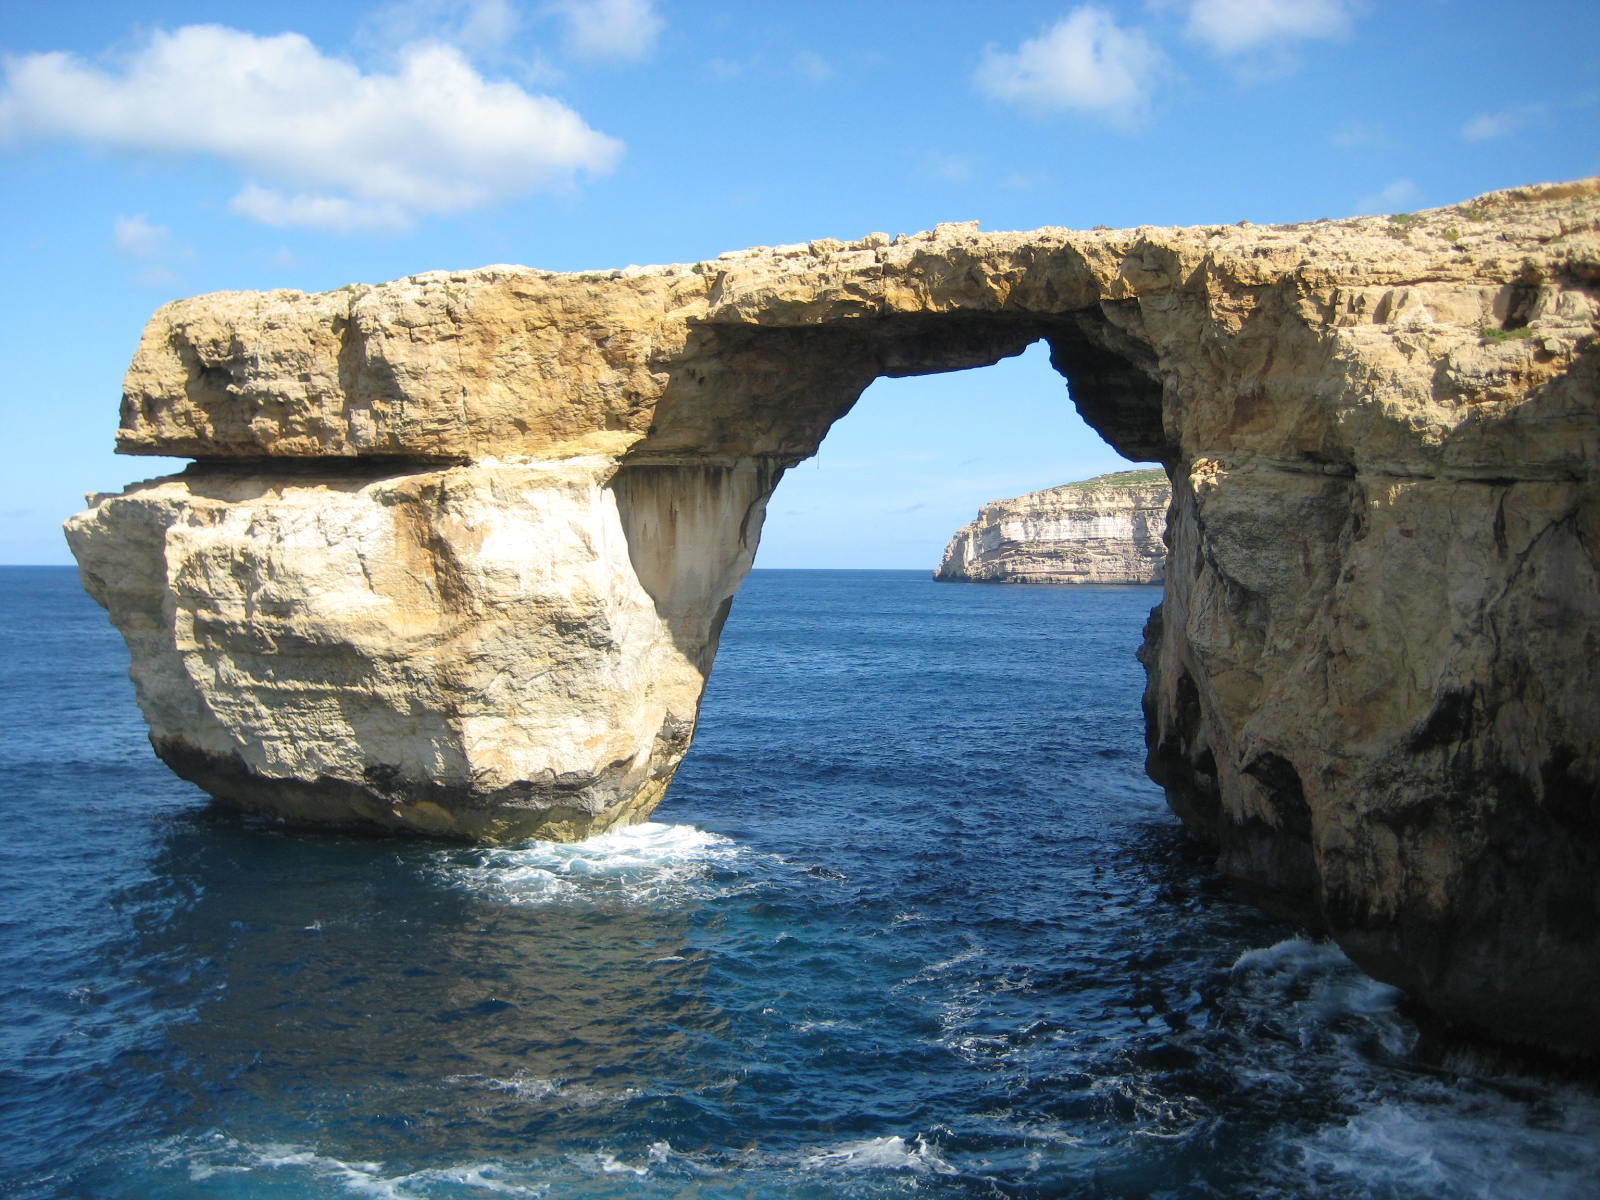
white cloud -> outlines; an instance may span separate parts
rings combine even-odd
[[[230,199],[229,208],[237,214],[274,227],[299,227],[325,229],[339,232],[403,230],[411,222],[407,210],[395,204],[355,201],[343,196],[311,193],[288,193],[249,183]]]
[[[1573,115],[1600,104],[1600,90],[1563,95],[1559,98],[1521,104],[1494,112],[1479,114],[1463,124],[1459,134],[1465,141],[1474,142],[1498,139],[1532,128],[1547,128],[1559,122],[1569,122],[1575,119]]]
[[[136,259],[149,259],[161,254],[170,246],[170,228],[152,224],[143,213],[131,216],[120,216],[115,218],[113,226],[113,242],[118,251],[128,257]]]
[[[565,25],[565,49],[574,57],[589,61],[637,61],[648,57],[666,24],[655,9],[654,0],[554,0],[548,7]]]
[[[516,37],[523,24],[520,11],[507,0],[398,0],[373,11],[363,23],[358,35],[362,43],[390,49],[422,43],[438,43],[456,46],[473,54],[495,57]]]
[[[1191,0],[1186,31],[1217,54],[1234,56],[1278,49],[1293,42],[1339,37],[1347,33],[1351,24],[1353,5],[1347,0]]]
[[[140,286],[153,289],[170,289],[178,283],[178,277],[172,268],[173,261],[187,258],[190,251],[173,243],[170,228],[152,223],[145,214],[115,217],[113,224],[112,242],[117,251],[135,265],[131,278]]]
[[[406,51],[421,45],[445,45],[457,48],[475,62],[490,65],[532,87],[553,87],[563,76],[542,51],[529,45],[525,33],[527,22],[521,9],[507,0],[396,0],[371,12],[356,29],[355,44],[373,60],[392,64],[402,60]]]
[[[1411,179],[1402,178],[1394,180],[1376,192],[1361,198],[1356,205],[1356,212],[1364,214],[1385,214],[1411,211],[1421,205],[1423,193]]]
[[[1153,89],[1167,71],[1166,57],[1139,31],[1122,29],[1104,9],[1089,4],[1076,9],[1035,38],[1023,42],[1014,52],[988,47],[974,77],[980,90],[995,98],[1035,112],[1081,111],[1096,114],[1122,126],[1136,123],[1147,113]]]
[[[60,52],[8,57],[0,97],[0,135],[66,138],[120,151],[221,158],[256,178],[233,198],[234,211],[268,223],[344,229],[400,227],[422,214],[461,211],[538,189],[568,187],[579,173],[607,171],[621,152],[621,144],[591,129],[577,114],[555,99],[482,77],[455,47],[434,43],[406,48],[394,73],[364,73],[348,61],[326,56],[300,34],[260,36],[219,26],[192,26],[156,34],[113,71]]]
[[[1528,116],[1526,112],[1516,111],[1507,111],[1498,113],[1480,115],[1467,122],[1461,129],[1462,139],[1469,141],[1480,141],[1500,138],[1515,132],[1527,124]]]

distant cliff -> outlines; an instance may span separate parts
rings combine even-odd
[[[1164,534],[1170,490],[1165,472],[1158,468],[1108,474],[989,503],[951,539],[934,578],[943,581],[1038,583],[1149,584],[1162,582],[1165,556]]]

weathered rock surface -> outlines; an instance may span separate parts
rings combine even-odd
[[[769,482],[754,465],[675,470],[667,487],[651,468],[618,469],[609,458],[575,458],[558,462],[482,463],[417,470],[358,463],[264,472],[261,465],[206,465],[105,498],[69,531],[88,590],[108,608],[134,654],[136,684],[157,751],[176,771],[226,802],[314,824],[371,825],[480,839],[581,837],[650,812],[687,748],[725,601],[748,569],[753,547],[740,530],[758,519]]]
[[[1163,539],[1171,491],[1164,471],[1158,469],[1108,474],[985,504],[974,520],[956,531],[933,578],[944,581],[1062,584],[1157,584],[1163,580],[1166,547]]]
[[[722,617],[750,561],[769,491],[875,378],[985,365],[1045,338],[1083,416],[1129,458],[1163,463],[1173,490],[1170,567],[1145,644],[1150,767],[1181,815],[1243,882],[1324,922],[1358,961],[1449,1019],[1511,1041],[1600,1053],[1600,182],[1500,192],[1451,210],[1295,226],[980,234],[975,227],[749,251],[690,265],[565,276],[506,266],[325,293],[228,294],[181,301],[155,314],[130,372],[119,443],[124,451],[197,457],[189,472],[101,499],[67,526],[87,584],[124,633],[156,750],[223,801],[311,821],[358,822],[473,837],[568,836],[644,814],[659,798],[688,742]]]

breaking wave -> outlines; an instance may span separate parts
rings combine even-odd
[[[1591,1200],[1600,1193],[1600,1103],[1593,1095],[1564,1088],[1519,1097],[1484,1088],[1439,1083],[1401,1099],[1380,1100],[1346,1120],[1297,1144],[1298,1167],[1302,1176],[1323,1186],[1338,1184],[1364,1196],[1455,1197],[1465,1200],[1504,1200],[1515,1196],[1552,1200]]]
[[[848,1143],[807,1156],[802,1163],[807,1169],[908,1171],[920,1175],[952,1175],[957,1169],[941,1157],[933,1144],[918,1134],[909,1144],[901,1135],[892,1135]]]
[[[604,833],[578,843],[533,842],[520,846],[446,853],[442,872],[450,881],[507,903],[542,904],[612,900],[648,904],[687,898],[714,866],[728,867],[741,853],[740,847],[729,838],[685,824],[648,822]]]

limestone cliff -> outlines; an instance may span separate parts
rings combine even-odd
[[[1171,492],[1164,471],[1158,469],[1112,473],[985,504],[974,521],[956,531],[933,578],[944,581],[1062,584],[1153,584],[1162,582],[1166,552],[1163,537]]]
[[[153,317],[127,378],[119,448],[196,458],[186,472],[98,499],[67,526],[86,584],[124,634],[156,751],[222,801],[316,823],[377,825],[470,837],[573,836],[650,811],[687,747],[723,617],[750,562],[770,491],[875,379],[985,365],[1045,339],[1082,415],[1128,458],[1164,465],[1174,494],[1164,599],[1143,646],[1150,767],[1183,818],[1239,880],[1324,922],[1358,961],[1450,1020],[1537,1045],[1600,1053],[1600,277],[1600,182],[1500,192],[1451,209],[1295,226],[982,233],[974,226],[737,252],[706,263],[568,275],[502,266],[323,293],[228,293],[169,304]]]

